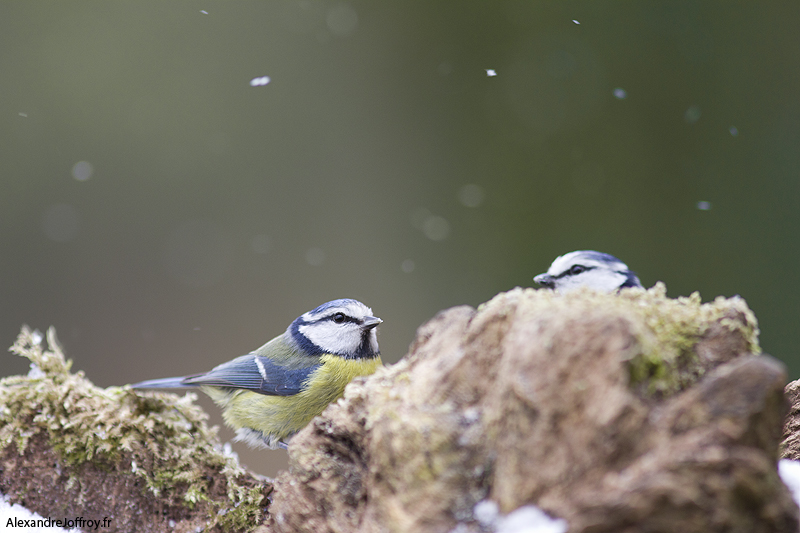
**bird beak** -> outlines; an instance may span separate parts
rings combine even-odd
[[[555,289],[555,282],[553,277],[545,273],[536,276],[533,278],[536,283],[541,285],[546,288]]]
[[[367,316],[363,321],[362,326],[367,329],[372,329],[376,327],[383,322],[380,318],[375,317],[371,316]]]

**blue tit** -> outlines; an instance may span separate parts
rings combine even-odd
[[[295,319],[285,332],[251,353],[222,364],[207,372],[188,376],[144,381],[130,386],[139,389],[200,387],[222,410],[225,422],[237,431],[237,439],[255,447],[286,448],[291,437],[328,406],[342,396],[345,387],[354,377],[373,373],[382,365],[377,338],[376,327],[383,321],[372,314],[372,310],[362,303],[351,299],[340,299],[325,303]]]
[[[643,287],[635,273],[629,269],[627,265],[612,255],[590,250],[572,252],[556,258],[546,273],[535,276],[534,281],[543,286],[555,290],[560,293],[565,293],[581,287],[586,287],[605,292],[615,292],[623,288],[634,287]]]

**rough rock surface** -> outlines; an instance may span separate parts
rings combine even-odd
[[[781,447],[781,457],[789,459],[800,460],[800,379],[787,384],[785,388],[785,393],[790,406],[789,412],[785,420],[784,431],[784,438]]]
[[[271,527],[280,532],[475,532],[492,530],[491,524],[475,519],[477,503],[491,500],[504,514],[531,503],[568,522],[570,532],[797,532],[799,511],[775,471],[785,406],[783,365],[770,357],[757,355],[755,319],[742,300],[734,298],[701,305],[698,297],[671,300],[660,286],[649,291],[624,291],[619,296],[582,293],[560,297],[549,292],[517,289],[500,295],[477,310],[461,306],[441,313],[420,328],[409,354],[399,363],[349,385],[343,398],[296,436],[290,447],[290,469],[276,480]]]

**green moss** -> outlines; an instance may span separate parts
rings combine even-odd
[[[169,498],[171,505],[182,505],[192,509],[201,504],[207,507],[209,526],[234,527],[242,531],[253,529],[262,519],[263,495],[261,486],[240,467],[234,455],[225,451],[216,436],[216,429],[207,426],[207,415],[193,403],[196,398],[193,394],[137,393],[126,387],[98,388],[85,378],[83,372],[70,373],[71,361],[66,361],[52,328],[47,333],[48,350],[43,348],[40,335],[24,326],[11,351],[31,361],[31,370],[27,376],[11,376],[0,380],[0,449],[4,450],[13,443],[21,456],[34,435],[44,434],[67,466],[80,467],[85,466],[140,477],[144,482],[144,490],[159,498]],[[225,489],[214,489],[223,479]]]
[[[620,301],[632,303],[631,312],[641,318],[654,337],[654,343],[643,342],[643,352],[630,360],[629,367],[632,385],[645,384],[648,392],[669,394],[685,388],[696,381],[706,370],[695,351],[696,343],[706,336],[711,328],[719,325],[745,340],[747,352],[758,354],[762,351],[758,343],[759,332],[755,316],[744,300],[738,297],[730,298],[718,297],[712,302],[702,303],[699,293],[695,292],[689,296],[671,299],[666,296],[666,287],[662,282],[647,291],[637,290],[623,290],[619,296]]]
[[[660,282],[650,289],[626,289],[617,294],[598,293],[590,290],[580,290],[560,296],[548,290],[522,289],[515,297],[526,296],[526,312],[550,315],[561,312],[566,316],[580,316],[593,313],[616,314],[627,318],[634,327],[639,346],[631,355],[628,364],[631,386],[649,394],[668,395],[683,389],[696,381],[705,370],[695,351],[696,344],[714,327],[720,326],[741,337],[750,353],[760,353],[757,319],[741,297],[728,298],[718,297],[713,302],[703,303],[697,291],[688,297],[667,298],[665,285]],[[513,296],[513,290],[506,295]]]

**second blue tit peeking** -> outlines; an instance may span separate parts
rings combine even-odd
[[[251,353],[222,364],[207,372],[188,376],[144,381],[130,386],[140,389],[200,387],[222,409],[225,422],[237,431],[237,438],[253,447],[286,448],[291,437],[342,395],[345,387],[354,377],[374,373],[382,364],[375,328],[383,321],[372,314],[372,310],[362,303],[351,299],[341,299],[325,303],[295,319],[285,332]]]
[[[582,287],[586,287],[603,292],[614,292],[625,288],[642,287],[640,281],[634,272],[630,270],[626,264],[612,255],[591,250],[581,250],[568,253],[555,259],[546,273],[540,274],[533,278],[536,283],[561,293],[566,293]]]

